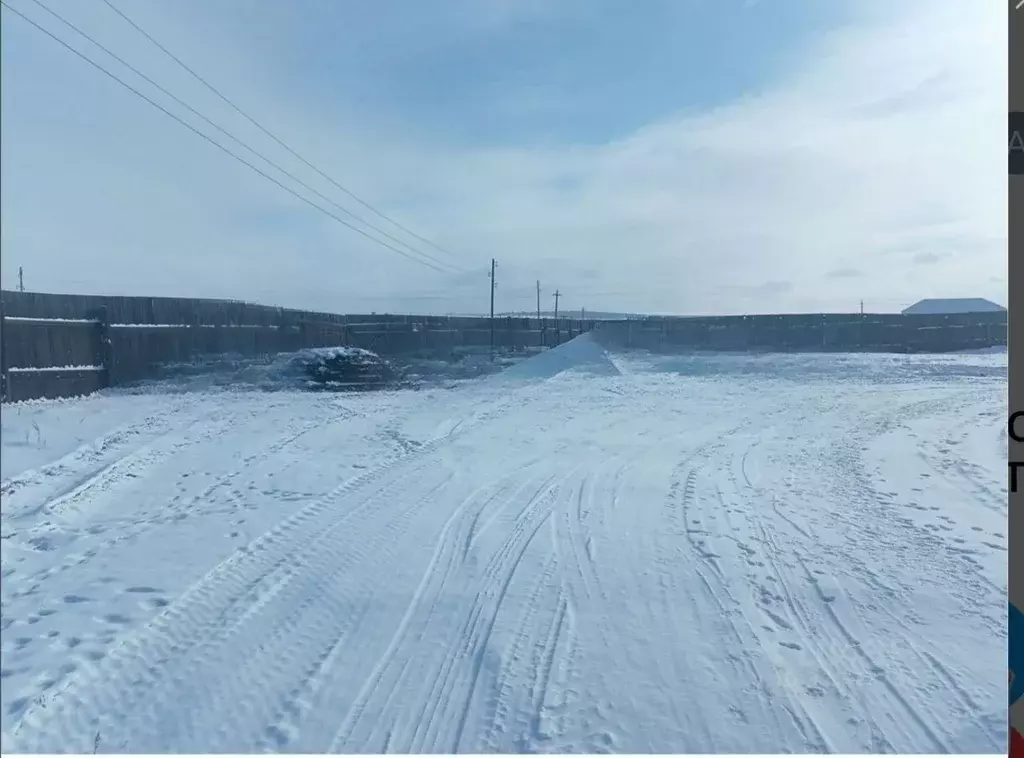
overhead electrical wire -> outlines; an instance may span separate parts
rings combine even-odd
[[[328,175],[275,135],[175,55],[117,7],[109,0],[101,0],[123,19],[224,102],[250,122],[294,157],[345,194],[378,216],[425,244],[454,258],[459,258],[454,253],[409,229],[385,214]]]
[[[257,157],[301,186],[355,220],[439,267],[445,267],[465,274],[465,270],[437,258],[411,245],[368,222],[337,203],[238,138],[172,93],[127,61],[115,53],[59,14],[38,0],[31,0],[37,5],[72,30],[107,54],[193,114]],[[6,7],[27,20],[31,20],[5,3]],[[46,30],[33,22],[40,30]]]

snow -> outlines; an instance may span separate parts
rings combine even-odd
[[[881,752],[1005,752],[1006,356],[612,356],[584,337],[492,377],[449,389],[353,394],[241,391],[117,394],[4,406],[2,421],[2,676],[0,721],[4,752]]]
[[[50,324],[68,323],[69,324],[97,324],[100,322],[96,319],[78,319],[56,318],[14,317],[16,316],[3,316],[4,320],[8,322],[17,323]]]
[[[32,367],[11,367],[7,370],[12,373],[54,372],[92,371],[101,371],[105,369],[101,366],[93,365],[68,365],[66,366]]]
[[[598,342],[591,333],[586,333],[555,349],[545,351],[531,359],[506,370],[500,376],[506,380],[536,380],[550,378],[566,371],[599,376],[614,376],[621,373],[610,354]]]
[[[301,362],[314,361],[327,361],[341,359],[349,359],[380,360],[379,355],[364,349],[348,346],[338,346],[336,347],[308,348],[296,353],[296,360]]]
[[[192,324],[139,323],[115,323],[110,325],[111,328],[119,328],[150,329],[154,328],[163,329],[182,329],[193,328]],[[279,325],[255,325],[221,324],[217,325],[205,324],[195,325],[201,328],[211,328],[215,329],[228,328],[255,329],[277,329]]]

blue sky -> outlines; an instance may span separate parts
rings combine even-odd
[[[443,254],[381,220],[286,152],[200,85],[99,0],[41,0],[203,114],[340,205],[446,263],[440,273],[375,245],[240,165],[95,71],[5,9],[2,30],[2,280],[9,288],[23,265],[29,289],[229,297],[328,310],[467,312],[486,309],[488,258],[499,259],[499,309],[530,309],[535,281],[564,293],[563,307],[686,313],[845,310],[889,310],[928,296],[983,296],[1005,302],[1005,17],[1000,6],[945,0],[849,0],[430,0],[296,0],[111,0],[114,4],[322,171],[405,226],[451,252]],[[31,0],[5,0],[213,136],[215,132],[66,28]],[[324,205],[285,176],[279,180]]]
[[[295,20],[287,46],[301,44],[316,53],[296,61],[295,76],[309,78],[317,97],[336,98],[340,90],[378,115],[398,120],[416,118],[419,134],[458,145],[600,144],[627,136],[635,129],[682,111],[712,108],[765,86],[792,65],[799,65],[794,52],[843,19],[843,4],[785,0],[750,5],[724,0],[649,0],[640,4],[596,0],[564,3],[558,9],[523,2],[524,11],[460,26],[465,4],[309,2]]]

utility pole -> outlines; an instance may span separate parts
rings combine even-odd
[[[561,344],[560,331],[560,327],[558,319],[558,308],[560,295],[560,291],[556,289],[553,296],[555,301],[554,314],[555,338],[555,345],[556,347]]]
[[[496,278],[495,280],[496,261],[492,258],[490,273],[490,342],[491,360],[494,361],[495,343],[494,305],[495,296]]]
[[[863,316],[864,314],[864,302],[862,298],[860,301],[860,315]]]
[[[541,293],[540,282],[541,281],[537,280],[536,285],[536,302],[537,316],[538,322],[540,322],[541,316]]]
[[[24,292],[23,269],[22,267],[19,267],[19,273],[18,271],[19,281],[19,291]]]

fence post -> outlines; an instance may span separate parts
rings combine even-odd
[[[9,397],[8,384],[7,349],[7,343],[4,334],[4,322],[5,318],[3,301],[0,299],[0,402],[7,402]]]
[[[101,306],[94,310],[91,316],[97,323],[98,348],[95,360],[105,373],[105,386],[109,387],[115,385],[114,376],[113,353],[112,342],[110,336],[109,312],[107,306]]]

